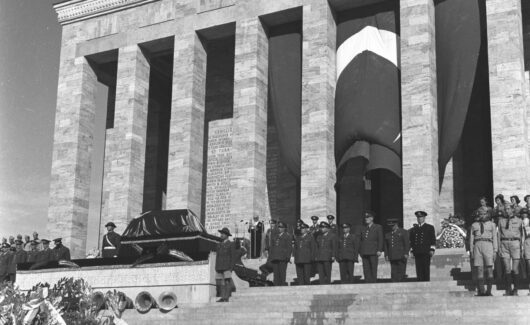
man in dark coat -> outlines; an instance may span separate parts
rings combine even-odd
[[[22,240],[16,240],[15,243],[16,247],[12,257],[10,266],[8,272],[9,279],[13,284],[16,280],[16,278],[17,264],[21,264],[26,262],[27,258],[27,253],[24,249],[23,244],[24,244]]]
[[[374,223],[374,213],[370,211],[366,211],[364,215],[364,220],[365,224],[362,228],[361,226],[359,235],[361,236],[360,247],[359,251],[362,258],[364,278],[366,283],[375,283],[377,280],[378,259],[383,250],[383,243],[384,241],[382,227],[379,225]]]
[[[409,232],[411,249],[415,259],[416,272],[418,281],[430,281],[430,267],[431,259],[434,254],[436,245],[436,239],[435,230],[432,225],[425,223],[425,220],[427,213],[423,211],[416,211],[415,213],[418,223],[413,225]]]
[[[338,238],[339,233],[338,232],[337,226],[334,222],[335,218],[335,216],[331,215],[327,215],[328,224],[330,225],[330,231],[336,235]]]
[[[31,245],[30,249],[27,253],[27,257],[26,262],[29,263],[35,263],[37,255],[38,251],[39,253],[38,247],[38,243],[35,241],[33,239],[30,243]]]
[[[342,224],[343,234],[339,240],[337,255],[337,260],[339,264],[340,271],[341,283],[345,284],[349,283],[353,283],[354,277],[354,266],[357,261],[358,263],[358,253],[359,249],[360,241],[358,234],[351,234],[351,225],[347,223]]]
[[[54,259],[52,250],[49,248],[50,241],[46,239],[42,239],[41,244],[43,245],[43,249],[36,254],[35,258],[35,262],[30,268],[30,270],[38,269],[43,267],[47,265],[48,263]]]
[[[112,222],[108,222],[105,226],[107,230],[107,234],[103,235],[102,248],[102,258],[113,258],[117,257],[121,243],[121,236],[114,232],[116,225]]]
[[[317,236],[321,233],[320,231],[320,227],[318,223],[319,217],[317,216],[311,216],[312,224],[309,228],[309,231],[312,236],[316,239]]]
[[[259,268],[261,272],[261,278],[265,280],[269,274],[273,272],[272,264],[270,260],[269,251],[271,245],[272,235],[278,232],[277,224],[276,220],[272,219],[271,221],[270,219],[270,228],[266,231],[264,239],[263,248],[264,246],[263,253],[263,254],[266,258],[267,259],[265,264],[262,264]]]
[[[384,248],[385,254],[385,259],[391,263],[391,278],[392,282],[400,282],[404,280],[406,271],[407,260],[409,256],[410,246],[409,235],[407,231],[399,227],[398,220],[393,218],[391,219],[387,219],[387,224],[391,227],[391,231],[385,234]]]
[[[319,276],[319,280],[320,284],[331,284],[331,276],[332,264],[336,256],[337,252],[338,241],[336,235],[330,231],[330,225],[326,222],[321,222],[320,225],[321,230],[321,234],[317,238],[317,252],[315,257],[315,261],[317,264],[317,268]]]
[[[272,263],[274,278],[273,282],[275,286],[282,286],[286,285],[286,273],[287,265],[289,261],[292,254],[292,245],[293,239],[291,235],[286,231],[287,227],[285,223],[279,221],[278,226],[278,231],[272,235],[271,245],[269,251],[269,259]]]
[[[53,257],[54,261],[58,261],[62,260],[71,261],[70,250],[62,244],[62,238],[57,238],[53,240],[54,242]]]
[[[309,232],[309,227],[307,224],[303,223],[300,228],[301,234],[295,238],[294,251],[293,253],[294,257],[294,262],[296,266],[297,279],[299,285],[309,285],[312,272],[312,262],[313,262],[316,249],[316,242],[313,236]]]
[[[228,302],[232,290],[231,283],[231,277],[235,262],[237,257],[234,243],[229,240],[229,237],[232,236],[228,228],[225,227],[219,231],[222,241],[216,245],[216,262],[215,266],[217,286],[221,297],[217,302]]]
[[[262,244],[262,236],[264,231],[264,227],[263,222],[259,221],[259,216],[256,215],[250,223],[248,231],[250,234],[250,258],[258,258],[261,256]]]

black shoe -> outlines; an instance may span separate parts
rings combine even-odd
[[[217,302],[228,302],[228,299],[224,298],[220,298],[222,299],[217,300]]]

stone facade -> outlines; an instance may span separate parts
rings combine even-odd
[[[49,210],[49,233],[53,236],[62,236],[76,258],[82,256],[86,248],[86,229],[88,212],[96,81],[102,78],[86,58],[109,51],[118,51],[118,69],[116,80],[114,127],[107,130],[105,196],[105,218],[124,225],[142,209],[150,65],[145,43],[171,38],[173,55],[171,116],[170,120],[166,209],[188,208],[203,216],[206,168],[204,164],[207,133],[206,98],[207,86],[208,38],[235,37],[233,87],[233,115],[221,118],[232,118],[233,131],[229,205],[232,222],[247,220],[253,215],[268,215],[270,211],[267,184],[267,141],[268,25],[302,20],[303,39],[302,62],[302,140],[300,192],[296,200],[300,200],[300,216],[307,222],[310,215],[336,214],[334,143],[334,111],[336,35],[336,12],[364,5],[369,1],[321,0],[69,0],[55,5],[63,30]],[[438,145],[434,0],[400,0],[403,173],[403,196],[404,226],[409,227],[415,220],[413,213],[416,209],[424,209],[434,218],[430,220],[438,227],[440,217],[453,209],[451,184],[446,184],[440,193],[438,174]],[[520,0],[486,0],[490,78],[494,191],[524,195],[528,190],[530,154],[527,114],[528,82],[525,78],[523,20]],[[445,182],[451,181],[451,169],[449,165]],[[301,15],[293,14],[292,8],[298,8]]]

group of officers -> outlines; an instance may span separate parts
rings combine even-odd
[[[379,257],[383,254],[391,266],[391,281],[398,282],[405,280],[407,260],[411,251],[415,258],[417,277],[419,281],[430,281],[430,259],[434,255],[436,240],[434,227],[424,222],[428,213],[421,211],[415,212],[418,222],[408,231],[400,228],[397,219],[388,219],[387,223],[392,229],[387,233],[383,235],[383,226],[374,223],[374,213],[367,210],[364,214],[364,225],[352,231],[352,225],[347,223],[341,225],[340,230],[333,222],[335,218],[331,215],[327,215],[327,221],[320,222],[317,216],[311,217],[312,225],[310,226],[299,220],[293,237],[287,230],[287,226],[284,222],[270,221],[271,226],[265,234],[265,242],[264,253],[267,259],[266,263],[259,267],[265,279],[269,273],[274,273],[273,282],[275,286],[286,285],[286,268],[292,260],[296,266],[297,281],[299,285],[309,285],[311,277],[318,273],[319,284],[330,284],[332,267],[335,260],[339,265],[341,283],[354,283],[354,266],[361,258],[363,267],[364,280],[368,283],[376,282]]]

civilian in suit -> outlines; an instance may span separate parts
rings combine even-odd
[[[270,228],[266,232],[264,237],[264,241],[262,246],[263,248],[263,254],[266,258],[266,263],[261,265],[259,268],[261,272],[261,277],[264,281],[269,274],[273,272],[272,264],[270,260],[269,251],[271,244],[272,236],[278,231],[277,224],[276,220],[272,219],[269,223],[270,223]]]
[[[225,227],[219,231],[222,241],[217,244],[216,251],[217,254],[215,267],[216,275],[216,282],[221,298],[217,302],[228,302],[232,290],[231,283],[231,276],[235,263],[237,257],[234,243],[229,240],[229,237],[232,236],[228,228]]]
[[[317,238],[317,252],[315,257],[315,261],[317,264],[317,268],[319,276],[319,280],[320,284],[331,284],[331,276],[332,264],[336,256],[337,251],[338,241],[336,235],[330,231],[330,225],[326,222],[321,222],[320,225],[321,230],[321,234]]]
[[[435,230],[432,225],[425,223],[425,220],[427,213],[423,211],[416,211],[415,213],[418,223],[413,226],[409,231],[410,241],[412,252],[415,258],[416,273],[418,281],[430,281],[430,267],[431,259],[435,252],[436,242]]]
[[[383,250],[383,244],[384,240],[382,227],[379,225],[374,223],[374,212],[366,211],[364,217],[365,226],[361,227],[360,232],[361,239],[360,244],[360,249],[359,251],[362,258],[364,278],[366,283],[375,283],[377,280],[378,259]]]
[[[250,234],[250,258],[259,258],[261,255],[262,245],[262,236],[264,231],[264,227],[263,223],[259,220],[259,216],[256,215],[250,223],[248,231]]]
[[[391,231],[385,234],[384,249],[385,255],[385,259],[391,263],[391,278],[392,282],[400,282],[404,280],[406,273],[406,267],[410,249],[409,235],[407,231],[399,227],[398,220],[393,218],[391,219],[387,219],[387,224],[391,227]]]
[[[351,234],[351,225],[345,222],[342,226],[343,234],[339,239],[337,255],[337,260],[339,264],[341,283],[345,284],[349,283],[353,283],[354,277],[354,264],[358,262],[358,256],[360,241],[359,234]]]
[[[309,232],[309,227],[307,224],[303,223],[300,228],[301,234],[295,238],[294,251],[293,250],[294,262],[296,267],[297,279],[299,285],[309,285],[312,272],[312,262],[313,262],[316,250],[316,242],[313,236]]]
[[[273,234],[271,238],[271,245],[269,249],[269,259],[272,264],[274,278],[273,282],[275,286],[282,286],[286,285],[286,273],[287,265],[291,257],[292,253],[292,245],[293,239],[291,235],[286,231],[287,227],[285,223],[279,221],[278,226],[278,231]]]

